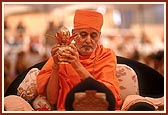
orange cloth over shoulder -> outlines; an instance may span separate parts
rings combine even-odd
[[[83,66],[91,73],[96,80],[104,84],[111,90],[114,95],[116,99],[116,104],[115,109],[119,111],[122,101],[119,94],[119,83],[116,77],[116,57],[114,53],[114,52],[109,49],[104,48],[100,45],[98,45],[95,51],[91,54],[90,58],[83,60],[82,61],[82,57],[80,57],[81,61],[80,61]],[[64,65],[60,65],[59,68],[59,85],[60,87],[58,97],[57,106],[57,110],[65,110],[64,105],[65,99],[68,92],[76,85],[81,82],[81,78],[80,77],[70,64],[66,64]],[[51,73],[53,62],[52,56],[43,67],[37,77],[37,85],[38,93],[41,94],[45,95],[46,94],[45,89],[47,85]],[[96,63],[96,65],[94,69],[94,74],[93,71],[94,63],[93,63],[96,58],[95,65]]]

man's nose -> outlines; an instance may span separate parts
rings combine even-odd
[[[87,43],[90,43],[91,42],[91,38],[89,34],[85,39],[86,44]]]

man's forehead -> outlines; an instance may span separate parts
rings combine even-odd
[[[91,32],[89,31],[94,32],[98,32],[98,33],[100,32],[95,29],[91,28],[82,28],[80,29],[75,29],[72,31],[77,32],[86,31]]]

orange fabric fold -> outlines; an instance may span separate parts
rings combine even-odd
[[[81,60],[82,65],[92,74],[95,79],[104,84],[111,90],[114,95],[116,99],[116,105],[115,109],[119,111],[122,101],[119,94],[119,83],[116,77],[116,70],[115,72],[116,66],[116,57],[114,53],[114,52],[109,49],[104,48],[100,45],[98,45],[96,51],[94,51],[91,55],[89,59]],[[57,110],[65,110],[64,105],[65,99],[68,92],[76,85],[81,82],[81,78],[80,77],[70,64],[65,64],[67,65],[60,65],[59,68],[59,74],[58,72],[59,80],[59,88],[60,86],[59,92],[57,106]],[[53,62],[52,58],[50,58],[41,70],[38,76],[37,77],[37,83],[38,93],[41,94],[45,95],[45,87],[46,87],[50,76],[53,63]],[[94,69],[93,68],[94,67],[93,63],[96,58],[95,65],[96,63],[96,65]]]
[[[98,30],[96,31],[101,31],[101,28],[103,24],[103,17],[101,13],[95,11],[85,10],[76,10],[74,18],[74,29],[88,28],[92,28]]]

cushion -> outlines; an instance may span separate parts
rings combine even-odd
[[[6,111],[34,111],[34,110],[29,103],[22,98],[16,95],[8,95],[10,96],[6,96],[4,99],[4,107]]]
[[[135,103],[143,102],[147,103],[153,106],[154,106],[155,110],[161,111],[164,110],[164,97],[158,98],[145,97],[138,95],[131,95],[127,96],[122,106],[121,110],[123,111],[127,111],[131,106],[137,104]]]
[[[36,77],[38,74],[40,70],[37,68],[32,68],[26,75],[24,79],[21,83],[17,89],[17,95],[20,96],[27,101],[31,101],[32,100],[38,95],[37,92],[36,81]]]
[[[122,100],[126,100],[124,99],[129,95],[139,95],[139,89],[137,76],[134,70],[130,67],[124,64],[117,64],[116,71],[117,71],[116,74],[117,77],[120,85],[120,92]]]
[[[50,111],[52,109],[51,106],[45,96],[39,95],[33,100],[32,104],[33,108],[38,111]]]

